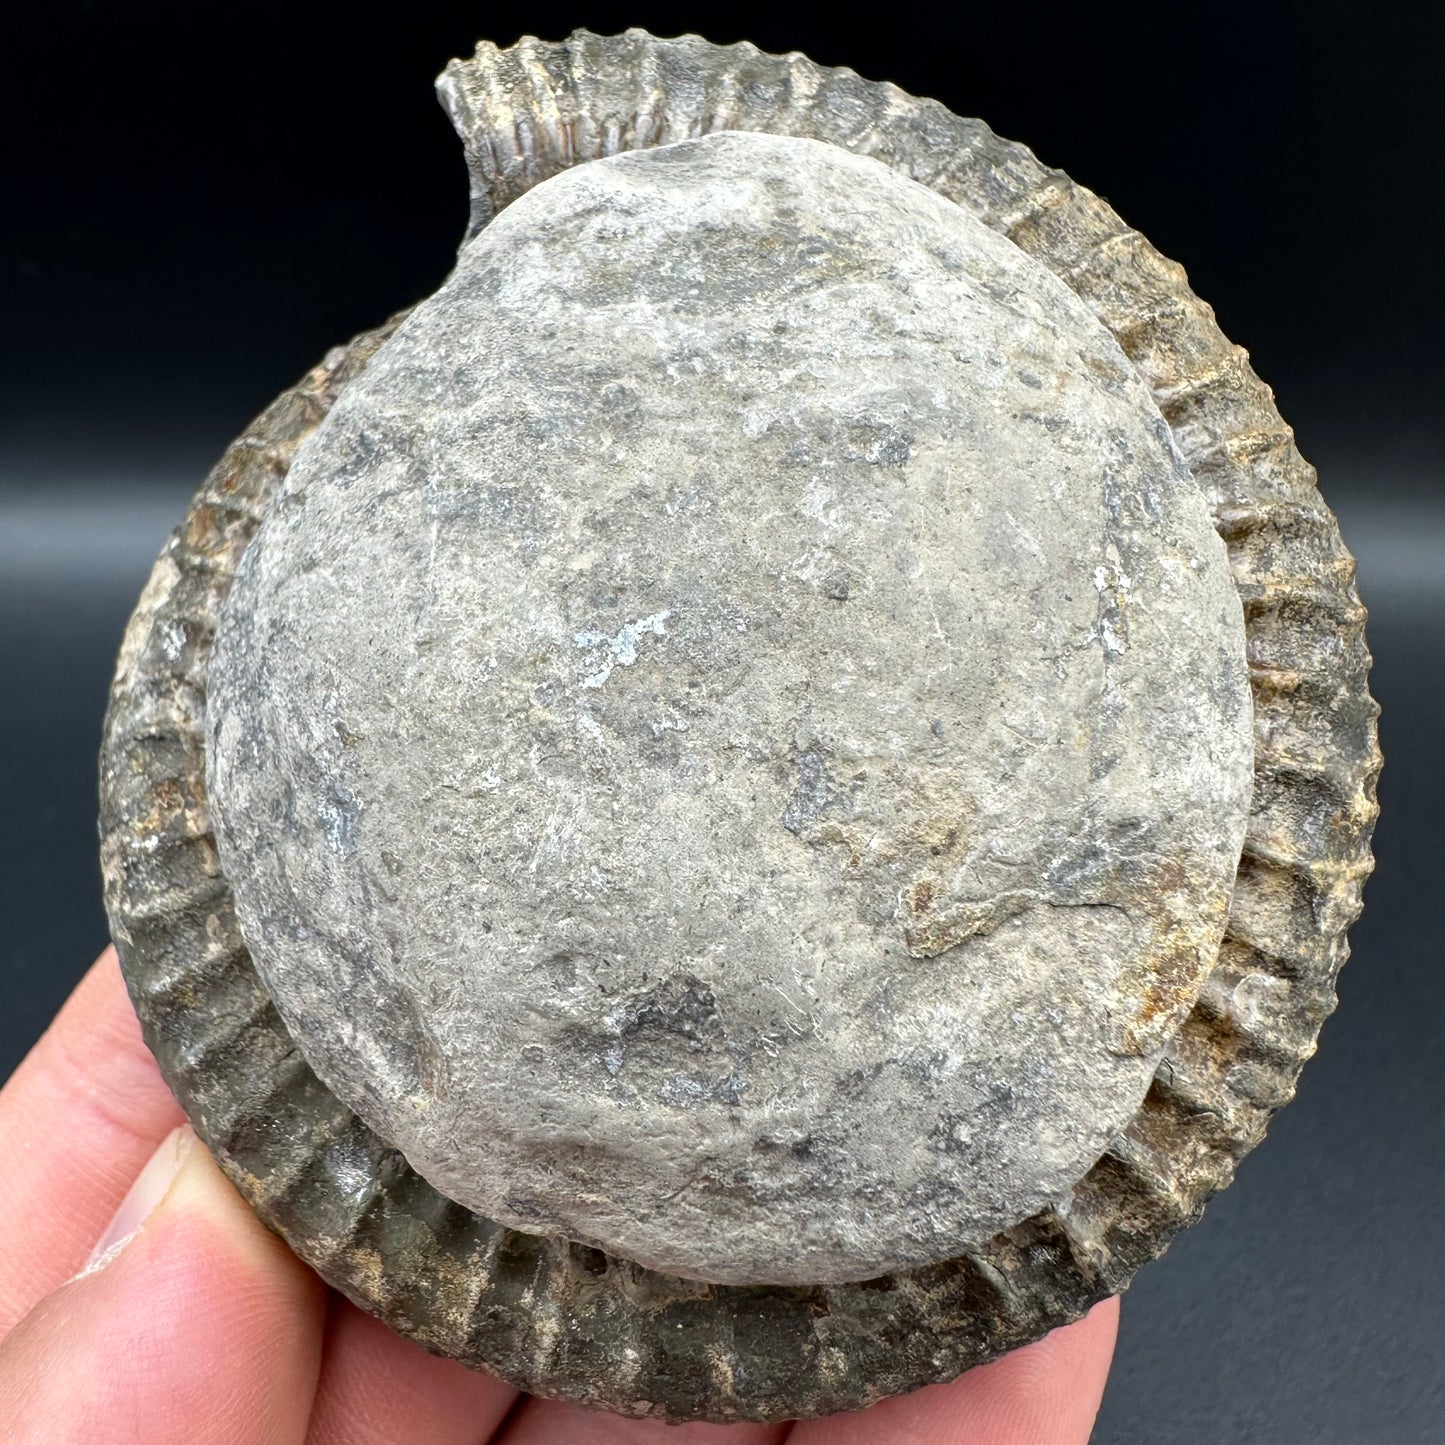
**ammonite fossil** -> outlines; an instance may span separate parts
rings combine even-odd
[[[103,747],[103,856],[110,920],[148,1040],[201,1135],[258,1213],[331,1283],[411,1337],[540,1393],[667,1419],[817,1416],[948,1377],[1082,1314],[1189,1224],[1287,1098],[1327,1011],[1366,873],[1378,759],[1354,567],[1269,394],[1170,264],[1096,198],[974,120],[805,58],[634,33],[480,49],[439,81],[472,169],[473,221],[451,277],[412,312],[334,352],[228,450],[159,560],[124,641]]]

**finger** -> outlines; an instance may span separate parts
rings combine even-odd
[[[158,1445],[301,1445],[316,1383],[325,1305],[324,1287],[252,1214],[186,1127],[168,1136],[137,1182],[112,1228],[122,1239],[105,1241],[95,1265],[42,1300],[0,1345],[0,1438],[13,1445],[74,1445],[97,1440]]]
[[[307,1445],[404,1445],[424,1441],[428,1445],[477,1445],[487,1440],[515,1403],[517,1392],[493,1377],[470,1370],[454,1361],[434,1357],[336,1295],[326,1333],[321,1372]]]
[[[1112,1357],[1117,1326],[1118,1300],[1112,1298],[1099,1304],[1083,1319],[987,1365],[973,1369],[954,1381],[881,1402],[866,1411],[798,1424],[789,1438],[789,1445],[935,1445],[1086,1445],[1094,1425]]]
[[[529,1399],[496,1439],[495,1445],[602,1445],[774,1445],[788,1436],[789,1425],[690,1423],[676,1426],[653,1420],[639,1421],[563,1403]]]
[[[145,1046],[121,978],[114,949],[108,948],[80,983],[52,1025],[0,1092],[0,1159],[5,1159],[5,1184],[0,1205],[0,1339],[33,1304],[75,1272],[158,1144],[183,1118]]]

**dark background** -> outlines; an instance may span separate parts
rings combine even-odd
[[[415,0],[370,18],[358,7],[93,2],[35,8],[0,41],[0,740],[0,1078],[16,1063],[106,937],[95,858],[95,751],[109,672],[124,621],[154,555],[206,468],[249,416],[335,344],[436,288],[467,217],[461,153],[429,91],[433,74],[479,39],[639,26],[804,51],[978,115],[1101,193],[1189,274],[1276,392],[1361,563],[1386,755],[1377,872],[1318,1059],[1237,1182],[1126,1297],[1119,1356],[1095,1438],[1099,1445],[1393,1445],[1445,1440],[1445,1097],[1445,978],[1438,920],[1445,776],[1440,760],[1445,634],[1445,496],[1441,460],[1441,219],[1445,9],[1428,3],[1078,6],[1061,16],[1018,4],[926,23],[921,10],[870,6],[866,21],[808,19],[784,6],[459,4]]]

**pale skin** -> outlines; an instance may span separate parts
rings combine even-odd
[[[1114,1350],[1118,1301],[1107,1300],[1079,1322],[958,1379],[851,1414],[792,1425],[667,1425],[634,1421],[527,1397],[487,1375],[429,1356],[331,1292],[257,1221],[190,1132],[143,1043],[111,949],[105,951],[0,1095],[0,1437],[10,1445],[417,1445],[643,1445],[773,1445],[1086,1445]]]

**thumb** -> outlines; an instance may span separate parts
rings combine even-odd
[[[0,1344],[0,1438],[15,1445],[77,1445],[102,1439],[117,1445],[291,1445],[304,1439],[318,1372],[325,1299],[323,1285],[259,1221],[226,1181],[187,1125],[166,1138],[132,1188],[81,1274],[40,1301]]]

